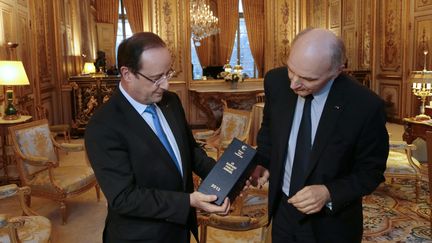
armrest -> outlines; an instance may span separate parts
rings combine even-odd
[[[213,130],[206,130],[208,131],[197,132],[193,134],[195,135],[193,135],[196,140],[204,140],[209,138],[215,135],[215,131]]]
[[[75,152],[84,151],[84,145],[82,144],[65,143],[61,143],[59,148],[67,152]]]
[[[408,144],[404,141],[390,141],[389,144],[389,148],[392,150],[408,150],[413,151],[411,150],[416,150],[416,146],[413,144]]]
[[[0,186],[0,199],[6,198],[16,194],[18,190],[18,186],[15,184],[10,184],[8,185]]]
[[[24,155],[23,159],[27,160],[27,162],[33,166],[49,166],[56,165],[56,163],[52,161],[50,161],[48,157],[40,156],[38,156]]]

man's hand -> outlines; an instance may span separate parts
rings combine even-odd
[[[306,214],[311,214],[319,212],[326,203],[330,201],[330,194],[326,186],[322,185],[314,185],[310,186],[307,186],[300,190],[292,197],[287,202],[290,203],[300,211]]]
[[[230,207],[230,203],[228,198],[225,198],[224,203],[220,206],[211,203],[218,199],[216,195],[207,195],[197,191],[196,191],[192,193],[190,195],[190,205],[195,208],[203,210],[210,213],[216,213],[221,215],[225,215],[228,214]]]
[[[268,181],[270,175],[268,170],[263,167],[259,165],[258,164],[252,174],[246,182],[245,188],[243,189],[246,189],[251,185],[259,188],[260,190],[264,184]]]

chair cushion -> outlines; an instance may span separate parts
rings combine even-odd
[[[19,217],[13,217],[18,219],[22,219],[25,221],[24,226],[18,228],[18,236],[20,240],[24,243],[44,243],[49,242],[51,233],[51,225],[50,221],[46,218],[42,216],[21,216]],[[2,228],[0,231],[0,242],[5,243],[9,243],[10,239],[8,235],[7,228]]]
[[[416,174],[416,170],[410,164],[407,157],[406,153],[397,151],[390,151],[389,154],[387,161],[387,167],[385,173],[398,174]],[[413,157],[412,156],[412,160],[417,166],[421,166],[418,160]]]
[[[95,181],[94,173],[90,166],[62,166],[58,167],[53,170],[54,180],[58,186],[68,193],[78,190]],[[29,184],[33,189],[38,190],[48,191],[54,193],[56,193],[55,189],[50,184],[48,172],[44,170],[44,172],[38,174],[31,180]]]
[[[221,127],[221,137],[222,137],[224,141],[220,141],[223,143],[225,140],[229,144],[232,140],[234,137],[245,134],[247,127],[249,117],[245,115],[244,116],[236,114],[228,113],[224,113],[222,122]]]

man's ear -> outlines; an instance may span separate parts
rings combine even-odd
[[[127,67],[123,66],[119,69],[121,75],[125,81],[130,82],[132,77],[131,75],[134,75]]]

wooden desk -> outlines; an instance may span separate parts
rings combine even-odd
[[[405,118],[403,119],[404,125],[404,129],[403,140],[410,144],[411,143],[417,138],[421,138],[426,141],[426,131],[432,131],[432,122],[418,121],[417,121],[412,118]]]
[[[223,105],[221,101],[222,99],[227,101],[228,107],[245,110],[251,110],[253,105],[255,104],[255,98],[257,94],[263,92],[263,84],[259,83],[249,84],[239,83],[237,89],[231,89],[229,84],[223,83],[218,85],[198,86],[190,86],[189,91],[193,97],[193,101],[196,106],[204,112],[207,118],[207,126],[211,129],[216,129],[220,124],[222,116],[222,111]]]
[[[12,148],[10,148],[10,142],[8,138],[9,133],[8,132],[8,127],[23,123],[29,122],[32,118],[32,116],[24,116],[24,115],[16,120],[5,120],[2,118],[0,118],[0,134],[1,146],[2,146],[1,150],[2,154],[0,158],[0,163],[3,170],[3,174],[0,174],[2,178],[2,183],[9,183],[11,179],[15,181],[19,180],[18,173],[14,173],[16,177],[10,178],[9,170],[15,167],[16,162],[15,164]]]

